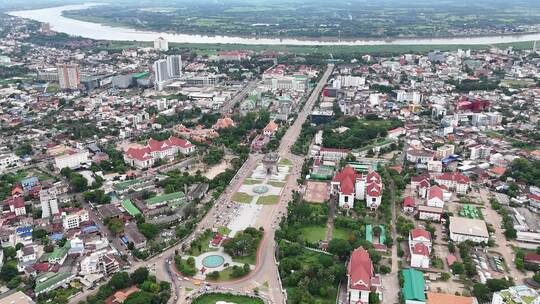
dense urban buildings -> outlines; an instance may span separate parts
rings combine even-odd
[[[274,46],[178,44],[151,33],[147,42],[95,40],[55,33],[55,25],[1,14],[0,66],[0,303],[200,303],[207,298],[230,303],[350,303],[374,304],[539,303],[540,263],[539,100],[540,58],[534,42],[487,46],[430,46],[374,48],[307,46]],[[140,28],[155,26],[147,14],[181,14],[172,8],[140,8]],[[190,20],[194,29],[208,23],[219,29],[224,25],[209,17]],[[230,14],[256,15],[247,5]],[[101,14],[105,5],[87,9],[89,14]],[[482,32],[497,33],[502,29],[482,27]],[[262,31],[276,25],[249,25]],[[511,25],[505,31],[531,30]],[[320,23],[320,27],[330,31],[336,25]],[[264,16],[267,3],[258,8]]]

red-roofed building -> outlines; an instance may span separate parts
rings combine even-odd
[[[431,237],[430,233],[426,230],[421,228],[417,228],[410,231],[409,236],[409,244],[411,260],[411,267],[422,268],[429,268],[430,260],[430,255],[432,247]]]
[[[529,205],[532,207],[539,209],[540,207],[540,196],[532,193],[526,194],[529,201]]]
[[[140,169],[149,168],[159,159],[172,159],[179,153],[186,155],[193,153],[195,150],[195,146],[186,140],[174,137],[170,137],[169,139],[162,141],[151,139],[149,140],[147,145],[143,148],[130,148],[125,152],[124,157],[125,162]]]
[[[330,191],[331,195],[338,195],[339,206],[343,208],[353,208],[355,199],[360,200],[366,199],[366,206],[376,210],[381,203],[383,186],[381,178],[377,172],[372,171],[365,175],[358,173],[351,167],[347,166],[342,171],[337,173],[332,180]]]
[[[470,183],[470,179],[466,176],[458,172],[447,172],[435,177],[435,182],[441,185],[444,185],[451,189],[455,189],[456,193],[464,194],[468,191]]]
[[[540,255],[538,254],[533,253],[529,253],[524,255],[524,263],[528,265],[533,267],[540,268]]]
[[[427,206],[433,207],[444,208],[443,191],[440,187],[437,186],[433,186],[429,188],[427,196],[427,200],[426,202]]]
[[[2,209],[1,209],[3,214],[8,213],[18,216],[25,215],[26,213],[24,197],[17,196],[16,197],[12,197],[5,200],[3,203]]]
[[[451,267],[457,260],[456,256],[453,254],[449,254],[446,258],[447,263],[448,267]]]
[[[263,130],[263,134],[270,137],[274,136],[279,127],[277,123],[276,123],[272,120],[267,124]]]
[[[425,269],[429,268],[430,260],[430,253],[428,247],[420,243],[416,243],[410,250],[411,260],[411,267],[417,268],[421,268]]]
[[[409,247],[411,248],[415,245],[420,243],[424,245],[429,248],[429,252],[431,252],[432,242],[431,236],[429,232],[427,230],[420,228],[415,228],[409,232]]]
[[[414,213],[415,206],[415,201],[413,197],[411,196],[406,196],[403,202],[403,211],[407,213]]]
[[[352,167],[346,166],[341,172],[337,172],[331,182],[330,193],[332,195],[338,195],[338,203],[340,207],[346,209],[354,207],[354,199],[360,199],[363,195],[363,193],[365,182],[363,175],[361,173],[357,173]]]
[[[348,274],[347,292],[348,298],[348,303],[353,304],[369,304],[369,296],[371,292],[376,292],[382,301],[382,294],[380,280],[374,273],[373,265],[368,252],[363,247],[359,247],[353,251],[347,268]]]

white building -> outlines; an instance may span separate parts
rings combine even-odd
[[[301,92],[305,91],[307,87],[308,79],[306,76],[301,75],[299,76],[277,76],[270,78],[264,79],[265,86],[270,88],[270,89],[275,91],[278,90],[284,90],[301,91]]]
[[[443,190],[437,186],[433,186],[428,189],[426,205],[432,207],[440,208],[444,208],[444,197]]]
[[[2,173],[5,169],[10,168],[17,167],[20,163],[20,158],[16,155],[12,153],[8,153],[4,154],[0,154],[0,173]]]
[[[171,56],[167,56],[166,60],[167,64],[167,72],[170,79],[173,79],[178,78],[182,76],[182,60],[181,55],[169,55]]]
[[[470,183],[470,179],[466,176],[458,172],[448,172],[442,174],[435,177],[435,182],[440,185],[443,185],[451,189],[455,189],[456,193],[462,194],[466,194],[469,188]]]
[[[339,89],[342,87],[357,87],[364,86],[366,83],[366,79],[365,77],[355,76],[345,75],[347,76],[338,75],[335,80],[333,84],[335,88]]]
[[[469,240],[480,243],[481,242],[487,243],[489,239],[489,235],[486,224],[483,220],[475,219],[471,219],[463,217],[458,217],[454,216],[449,218],[450,222],[449,226],[450,234],[450,239],[454,241],[459,243],[464,241]]]
[[[432,172],[441,173],[443,169],[443,165],[441,161],[437,160],[432,160],[434,161],[428,161],[427,166],[429,172]]]
[[[433,160],[434,155],[433,151],[416,149],[411,149],[406,152],[406,157],[407,161],[414,163],[428,164],[427,163],[427,162]]]
[[[411,260],[411,267],[422,268],[426,269],[429,268],[430,262],[430,255],[432,248],[431,235],[426,229],[417,228],[410,231],[409,236],[409,245]]]
[[[168,46],[168,41],[161,37],[160,37],[155,40],[154,41],[154,49],[161,51],[168,51],[169,47]]]
[[[438,147],[435,152],[435,157],[438,159],[443,159],[448,157],[453,154],[454,154],[455,149],[454,145],[449,144],[445,144],[445,145]]]
[[[373,209],[377,209],[380,205],[382,201],[382,192],[383,186],[381,178],[377,172],[371,171],[366,175],[357,172],[351,167],[347,166],[340,172],[335,175],[331,182],[330,195],[338,195],[338,203],[341,208],[349,209],[354,207],[354,200],[365,200],[366,206]]]
[[[79,66],[76,64],[58,64],[57,69],[58,77],[60,88],[64,90],[68,89],[75,90],[79,88],[80,84],[80,77]]]
[[[42,218],[47,218],[55,214],[59,214],[58,201],[57,197],[58,193],[57,189],[53,187],[53,188],[46,189],[42,190],[39,192],[42,211]]]
[[[167,60],[163,59],[154,62],[153,66],[154,80],[155,86],[157,90],[162,90],[169,80],[169,73],[167,68],[168,64],[167,65]]]
[[[180,153],[184,155],[189,155],[195,151],[195,146],[186,140],[174,137],[170,137],[169,139],[163,141],[159,141],[152,139],[149,140],[147,145],[143,148],[131,148],[126,151],[124,155],[124,161],[132,166],[134,166],[139,169],[149,168],[159,159],[163,159],[170,160]]]
[[[87,211],[83,209],[80,210],[74,213],[68,214],[63,213],[62,218],[63,226],[65,230],[79,228],[81,223],[84,222],[89,221],[89,215]]]
[[[491,148],[488,147],[484,145],[476,145],[470,147],[470,158],[471,160],[482,159],[489,159],[491,154]]]
[[[89,162],[88,155],[88,151],[84,150],[80,150],[78,151],[69,151],[68,153],[55,157],[55,166],[60,170],[64,168],[68,168],[72,169],[79,168],[83,164]]]

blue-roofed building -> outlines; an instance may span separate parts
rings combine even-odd
[[[24,191],[28,191],[35,186],[39,184],[39,179],[36,177],[31,177],[29,178],[28,178],[21,180],[21,184],[23,188]]]
[[[55,233],[51,235],[50,238],[50,239],[54,241],[58,241],[62,239],[64,235],[61,233]]]
[[[26,226],[24,227],[20,227],[16,228],[16,243],[21,243],[24,245],[28,245],[32,243],[32,234],[33,228],[30,226]]]
[[[125,236],[121,236],[123,237],[120,237],[120,239],[124,244],[125,245],[127,246],[128,244],[128,240]]]
[[[453,154],[443,159],[442,160],[443,165],[446,166],[450,163],[459,160],[459,155],[455,154]]]
[[[81,231],[86,234],[94,233],[98,231],[98,227],[94,225],[90,225],[92,226],[88,226],[81,228]]]

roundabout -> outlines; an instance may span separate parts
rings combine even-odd
[[[223,256],[219,255],[208,255],[202,259],[202,265],[207,268],[216,268],[223,265],[225,262],[225,260]]]

